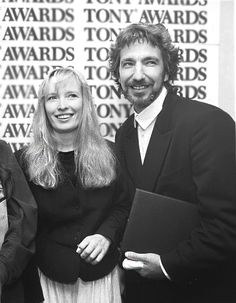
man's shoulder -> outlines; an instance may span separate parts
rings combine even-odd
[[[116,145],[126,137],[134,127],[134,116],[133,114],[127,118],[120,127],[117,131],[116,133],[115,140]]]
[[[183,117],[187,117],[190,119],[199,119],[200,117],[203,119],[208,119],[209,117],[220,116],[226,119],[227,120],[232,120],[232,118],[227,112],[220,108],[214,105],[201,101],[177,96],[177,104],[176,111],[180,113],[178,114]]]
[[[114,151],[115,149],[115,143],[109,139],[106,138],[105,141],[107,145],[110,149],[110,150]]]
[[[134,114],[133,114],[127,118],[122,124],[120,128],[119,127],[118,132],[122,132],[127,130],[128,129],[132,127],[134,127]]]

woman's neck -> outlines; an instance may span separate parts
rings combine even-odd
[[[66,152],[73,151],[74,149],[74,135],[72,134],[68,134],[64,133],[66,134],[57,134],[55,135],[57,144],[57,150],[62,152]]]

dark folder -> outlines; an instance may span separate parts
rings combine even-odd
[[[192,230],[199,225],[199,219],[197,206],[188,202],[153,193],[138,189],[136,189],[133,203],[126,229],[122,240],[121,247],[122,252],[128,251],[132,251],[140,253],[152,253],[163,254],[173,249],[182,241],[187,240],[190,236]]]

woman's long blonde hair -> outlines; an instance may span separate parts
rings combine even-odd
[[[69,77],[74,76],[81,88],[82,104],[80,119],[74,142],[74,155],[76,171],[77,176],[84,188],[93,188],[107,186],[116,178],[116,158],[105,140],[100,133],[99,126],[89,86],[88,85],[81,74],[71,68],[60,68],[52,71],[49,75],[42,83],[39,89],[38,96],[38,105],[34,115],[32,126],[33,130],[33,138],[32,142],[26,149],[23,155],[27,171],[31,181],[45,188],[55,188],[58,184],[62,177],[58,156],[57,146],[52,127],[48,119],[45,109],[45,93],[49,80],[53,77],[60,81]]]

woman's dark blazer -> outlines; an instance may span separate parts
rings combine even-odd
[[[51,279],[63,283],[74,283],[79,277],[86,281],[96,280],[103,277],[112,271],[117,264],[119,259],[119,252],[118,247],[121,240],[128,217],[131,204],[131,197],[124,177],[122,177],[122,171],[118,170],[116,180],[109,185],[101,188],[85,189],[80,185],[80,182],[75,182],[68,176],[62,167],[62,172],[63,176],[62,180],[55,189],[46,189],[29,181],[29,185],[38,205],[38,230],[36,240],[36,261],[37,265],[44,274]],[[107,254],[104,257],[97,265],[92,265],[86,262],[76,252],[77,246],[87,235],[100,234],[110,239],[112,243]],[[21,150],[15,154],[24,171],[24,163]],[[58,157],[67,157],[61,153]]]

